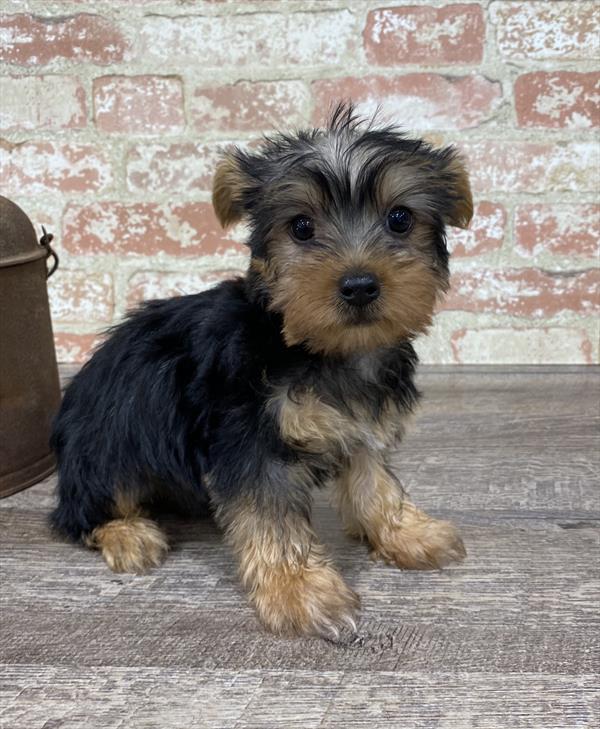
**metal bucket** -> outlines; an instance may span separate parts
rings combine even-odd
[[[46,280],[56,269],[58,261],[50,246],[52,236],[44,233],[39,244],[32,224],[27,216],[16,204],[0,195],[0,499],[30,486],[44,478],[54,470],[55,462],[49,446],[51,422],[60,402],[60,388],[49,307]],[[47,270],[47,259],[52,256],[55,260],[51,270]]]

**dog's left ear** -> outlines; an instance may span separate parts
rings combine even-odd
[[[464,229],[468,227],[473,215],[473,203],[469,177],[463,157],[452,147],[447,147],[437,152],[441,180],[448,195],[447,207],[445,214],[445,220],[446,224]]]
[[[243,196],[246,186],[246,177],[240,166],[240,161],[235,152],[228,152],[218,165],[213,181],[212,196],[212,203],[217,217],[222,227],[226,228],[240,221],[244,215]]]

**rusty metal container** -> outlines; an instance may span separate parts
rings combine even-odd
[[[51,237],[45,231],[39,244],[33,226],[25,213],[13,202],[0,195],[0,499],[34,484],[52,472],[55,464],[49,445],[51,421],[59,406],[60,390],[49,307],[46,279],[56,268],[57,260],[50,246]],[[54,256],[54,264],[48,273],[47,258]]]

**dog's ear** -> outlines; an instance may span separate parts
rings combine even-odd
[[[227,152],[217,167],[213,181],[212,196],[212,203],[217,217],[222,227],[226,228],[240,221],[244,215],[243,198],[244,191],[247,186],[246,176],[240,165],[240,157],[234,152]]]
[[[445,213],[445,223],[463,229],[468,227],[473,215],[473,203],[469,177],[463,157],[458,153],[454,147],[447,147],[437,151],[440,177],[448,197]]]

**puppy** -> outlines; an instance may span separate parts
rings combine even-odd
[[[417,359],[411,340],[430,326],[436,305],[449,286],[445,226],[467,227],[473,210],[467,173],[457,152],[451,146],[437,151],[424,142],[407,138],[394,127],[377,128],[357,118],[351,105],[339,105],[326,128],[266,138],[258,152],[230,151],[217,168],[212,197],[217,216],[225,227],[243,220],[248,223],[251,258],[247,274],[202,293],[146,303],[115,329],[68,386],[51,438],[59,466],[58,504],[50,519],[59,532],[100,552],[113,571],[142,572],[159,564],[168,550],[167,538],[144,508],[164,493],[189,505],[191,500],[211,508],[238,560],[241,579],[263,623],[274,632],[336,636],[344,626],[353,627],[359,597],[345,584],[310,525],[312,489],[329,485],[348,534],[367,540],[374,556],[406,570],[436,568],[465,556],[463,543],[451,524],[433,519],[404,499],[402,488],[390,466],[390,457],[419,396],[413,380]]]

